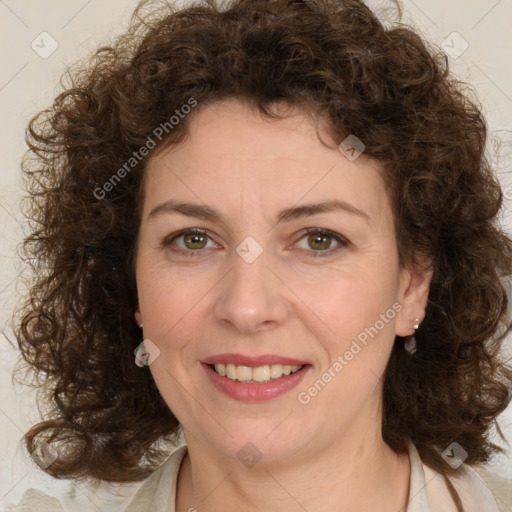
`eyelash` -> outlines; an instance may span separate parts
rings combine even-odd
[[[350,245],[350,242],[344,237],[330,230],[318,228],[306,228],[296,243],[301,240],[307,235],[316,234],[330,237],[337,241],[341,245],[334,249],[329,249],[316,251],[312,250],[306,252],[312,252],[311,257],[315,258],[322,257],[327,257]],[[210,237],[208,236],[207,231],[197,228],[189,228],[170,235],[163,240],[162,244],[162,248],[165,248],[169,246],[177,239],[189,234],[193,234]],[[177,252],[183,252],[190,253],[190,256],[194,257],[198,257],[202,255],[203,249],[192,250],[178,249]]]

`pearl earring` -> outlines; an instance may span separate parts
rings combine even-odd
[[[145,354],[144,344],[143,341],[141,343],[134,352],[135,354],[135,363],[138,367],[142,367],[141,368],[145,366],[142,361]],[[141,322],[139,326],[140,329],[144,328],[143,327],[143,323]]]
[[[404,347],[407,352],[412,355],[416,352],[417,348],[416,344],[416,340],[414,336],[414,334],[419,327],[420,323],[420,319],[416,317],[413,321],[413,328],[414,332],[412,335],[408,336],[407,340],[405,342]]]

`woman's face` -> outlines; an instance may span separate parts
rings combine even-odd
[[[380,435],[381,379],[396,335],[411,335],[415,316],[422,320],[428,285],[425,276],[400,269],[391,208],[378,166],[362,155],[351,162],[340,150],[327,148],[318,140],[313,123],[299,112],[283,120],[268,120],[232,99],[196,111],[187,140],[149,160],[146,170],[146,185],[136,267],[139,302],[138,321],[143,320],[144,334],[160,352],[149,368],[164,399],[183,426],[188,443],[195,441],[229,457],[251,457],[269,462],[303,457],[341,442],[361,443],[364,437]],[[303,209],[307,205],[336,202],[338,207]],[[182,233],[197,228],[206,234]],[[330,230],[334,235],[318,233],[314,230]],[[190,206],[173,209],[178,203]]]

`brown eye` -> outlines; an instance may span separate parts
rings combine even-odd
[[[306,239],[307,248],[301,247],[311,253],[311,257],[319,257],[328,256],[349,245],[349,241],[342,236],[329,230],[314,228],[308,228],[305,235],[300,240]],[[333,240],[339,245],[333,249],[331,247]]]
[[[192,233],[190,234],[182,235],[185,246],[191,249],[200,249],[204,248],[206,239],[207,239],[207,235],[202,234],[198,233]]]
[[[200,256],[202,253],[202,249],[208,248],[207,245],[209,238],[210,238],[205,231],[197,229],[187,229],[189,230],[184,230],[166,237],[162,243],[162,247],[166,248],[169,247],[176,252],[187,253],[187,255],[196,256]]]
[[[324,250],[328,249],[331,244],[331,236],[324,234],[318,233],[316,234],[312,234],[308,235],[308,242],[311,248],[320,250]]]

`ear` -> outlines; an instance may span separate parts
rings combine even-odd
[[[400,280],[400,288],[398,302],[402,305],[402,309],[399,313],[395,325],[395,331],[396,335],[405,337],[415,333],[413,327],[415,319],[419,319],[419,324],[423,321],[425,314],[433,271],[430,265],[425,265],[412,267],[407,269],[402,269]]]
[[[136,322],[139,327],[142,323],[142,319],[140,311],[138,307],[137,308],[134,315],[135,319]]]

